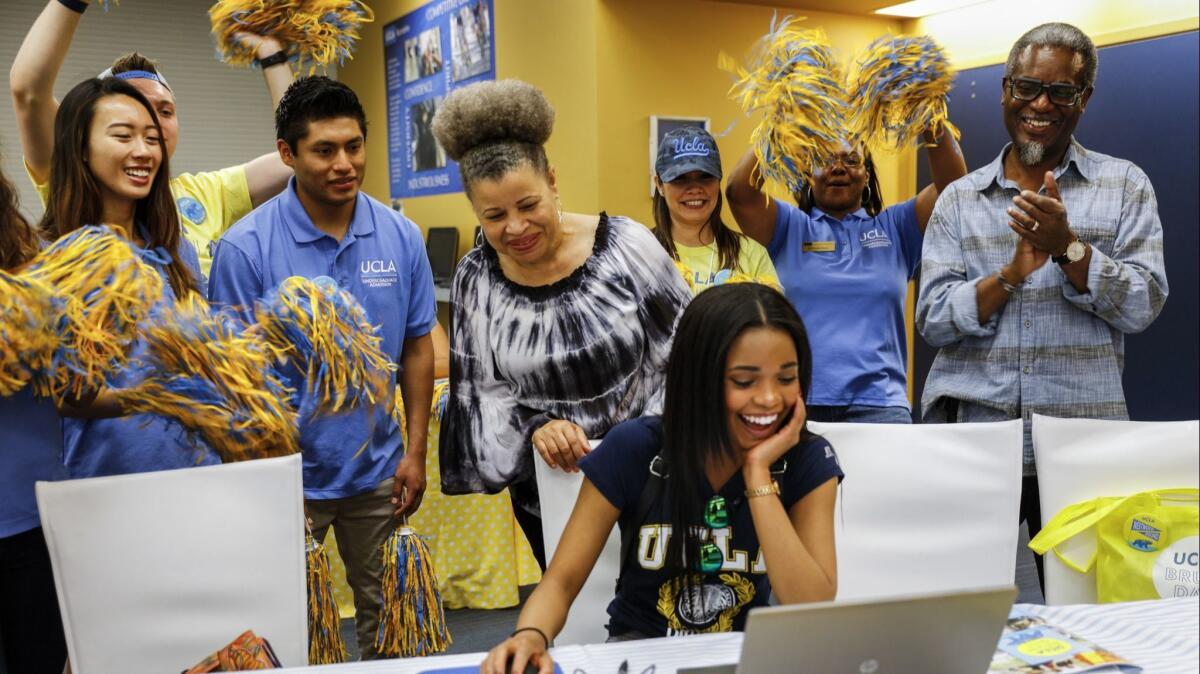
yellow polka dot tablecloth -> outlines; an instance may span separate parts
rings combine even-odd
[[[540,581],[540,571],[526,539],[514,517],[508,491],[493,495],[464,495],[448,496],[441,493],[439,458],[440,421],[431,414],[427,456],[427,488],[419,511],[410,518],[410,525],[425,538],[431,552],[444,605],[448,609],[468,608],[489,609],[514,607],[519,603],[518,587]],[[354,615],[352,594],[345,580],[345,574],[331,527],[325,541],[331,565],[334,591],[342,617],[348,618]]]

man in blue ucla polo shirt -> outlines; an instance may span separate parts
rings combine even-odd
[[[433,353],[430,333],[436,321],[433,282],[420,231],[414,223],[359,191],[365,168],[366,116],[353,90],[324,76],[299,79],[286,92],[275,115],[279,156],[296,173],[286,189],[231,228],[217,245],[210,277],[210,298],[214,304],[231,306],[249,318],[256,302],[290,276],[327,277],[354,295],[380,330],[383,350],[401,364],[400,385],[408,421],[407,447],[387,409],[357,409],[331,417],[301,418],[300,439],[303,452],[306,505],[319,541],[333,525],[356,605],[358,644],[364,659],[375,657],[374,641],[381,605],[382,556],[380,548],[401,517],[417,510],[425,487],[426,436],[432,391]],[[294,373],[292,386],[303,384]]]

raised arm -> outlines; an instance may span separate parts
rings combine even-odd
[[[282,162],[277,152],[270,152],[245,163],[245,169],[248,189],[253,207],[257,207],[277,194],[285,187],[292,174],[292,170]],[[262,68],[263,75],[272,103],[272,110],[275,110],[287,89],[294,82],[294,75],[289,61],[285,60]],[[239,33],[242,42],[254,49],[256,58],[261,61],[286,51],[285,47],[274,36],[262,36],[249,33]]]
[[[917,196],[915,205],[919,229],[924,233],[938,196],[950,183],[966,175],[967,169],[960,147],[951,134],[943,130],[939,138],[935,139],[927,129],[923,134],[923,139],[927,144],[926,151],[933,183],[925,187]]]
[[[22,42],[10,70],[10,88],[25,162],[34,180],[40,183],[48,182],[54,141],[54,124],[58,103],[53,94],[54,83],[64,61],[82,14],[68,8],[57,0],[49,0]]]
[[[757,158],[752,150],[747,150],[727,179],[725,194],[731,211],[741,231],[765,247],[768,247],[774,235],[777,215],[777,207],[775,201],[767,196],[763,189],[763,179],[758,169]]]

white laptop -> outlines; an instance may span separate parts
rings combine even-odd
[[[913,595],[872,601],[827,602],[753,609],[748,617],[739,662],[735,665],[677,670],[683,674],[986,674],[1017,592],[1015,585],[950,593]]]

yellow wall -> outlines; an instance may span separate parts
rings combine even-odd
[[[555,131],[546,149],[558,172],[562,197],[569,209],[592,212],[599,208],[596,129],[597,119],[595,0],[494,0],[493,29],[495,33],[497,74],[500,78],[513,77],[523,79],[541,87],[558,112]],[[427,0],[370,1],[376,20],[365,27],[354,59],[339,70],[339,79],[357,90],[372,126],[368,144],[369,165],[364,187],[368,193],[386,202],[390,196],[387,169],[387,115],[382,33],[384,25],[426,4]],[[460,230],[460,255],[471,246],[470,237],[478,223],[463,194],[450,194],[404,200],[405,213],[423,228],[457,226]]]
[[[628,215],[645,223],[651,223],[648,144],[650,115],[710,117],[712,131],[716,136],[735,123],[726,136],[718,139],[724,170],[728,173],[746,149],[757,118],[747,118],[726,95],[733,78],[715,67],[721,51],[741,61],[755,41],[766,32],[776,11],[780,17],[790,14],[808,17],[803,25],[822,28],[844,61],[879,35],[900,30],[900,22],[890,18],[854,16],[701,0],[603,0],[599,5],[598,32],[602,52],[597,68],[601,104],[599,156],[602,206],[611,212]],[[902,156],[881,156],[879,170],[885,201],[912,196],[901,187]]]
[[[557,171],[564,205],[569,211],[592,212],[602,209],[650,224],[648,136],[650,115],[711,117],[714,134],[737,122],[719,142],[727,172],[747,146],[753,123],[725,96],[732,79],[716,68],[717,56],[722,50],[739,59],[768,28],[774,11],[784,16],[797,10],[699,0],[495,0],[497,76],[521,78],[542,88],[557,111],[557,123],[547,151]],[[389,22],[424,5],[426,0],[392,0],[371,3],[377,20],[365,28],[356,56],[341,69],[339,77],[359,93],[373,126],[367,149],[371,158],[365,185],[367,192],[386,201],[388,196],[386,118],[382,28]],[[806,24],[825,29],[834,45],[846,58],[879,34],[900,29],[900,22],[889,18],[861,17],[805,11]],[[459,226],[460,252],[465,252],[476,221],[462,194],[406,199],[405,212],[422,227]],[[879,172],[886,201],[912,196],[912,154],[879,158]]]

